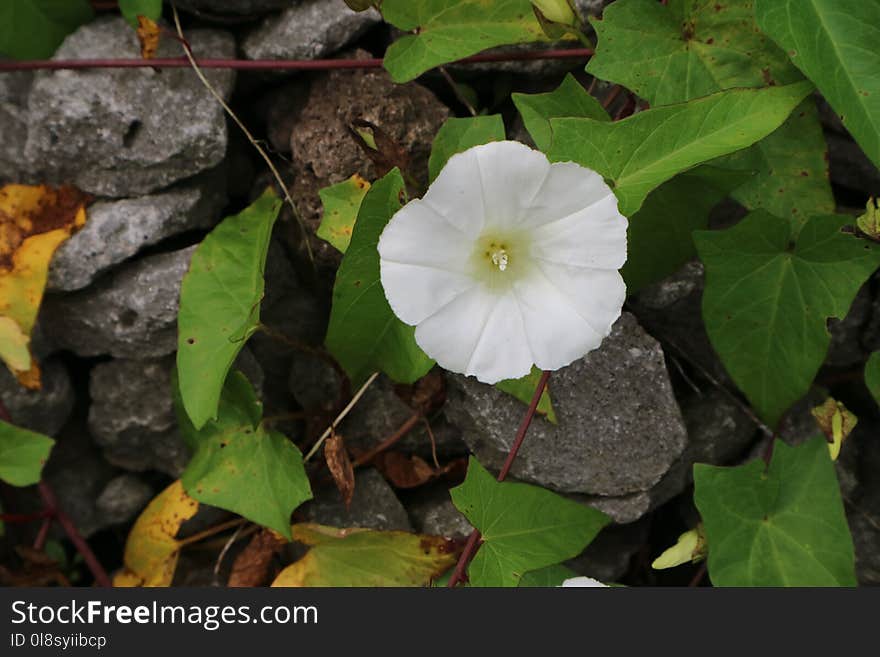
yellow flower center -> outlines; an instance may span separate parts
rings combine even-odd
[[[502,235],[495,233],[482,235],[476,242],[472,256],[475,275],[481,279],[488,285],[495,289],[508,286],[522,274],[529,260],[527,242],[524,235],[517,233],[506,233]]]

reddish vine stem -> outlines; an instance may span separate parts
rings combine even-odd
[[[543,371],[528,408],[519,427],[512,446],[497,478],[499,482],[503,481],[509,472],[523,443],[529,427],[535,414],[542,395],[546,387],[551,371]],[[464,579],[466,568],[476,552],[481,536],[479,531],[475,529],[470,535],[448,583],[448,588],[453,588]]]
[[[98,586],[105,587],[111,587],[112,585],[109,577],[88,544],[79,533],[74,524],[67,514],[59,508],[56,496],[47,482],[41,481],[37,486],[45,507],[43,511],[36,515],[34,519],[41,518],[51,519],[57,521],[67,535],[73,545],[82,556],[85,563],[92,573]],[[4,403],[0,399],[0,419],[12,424],[12,418]],[[49,529],[41,527],[36,541],[44,543]]]
[[[56,496],[47,482],[41,481],[37,486],[44,503],[49,511],[65,532],[71,542],[82,557],[87,566],[94,576],[95,582],[98,586],[108,588],[112,586],[109,576],[87,543],[79,533],[74,524],[67,514],[59,508]]]
[[[382,68],[383,60],[378,58],[360,59],[271,60],[253,60],[204,58],[195,60],[200,68],[267,71],[272,70],[306,71],[311,70],[357,69]],[[185,57],[175,58],[159,58],[146,60],[137,58],[107,59],[0,61],[0,72],[39,70],[66,70],[112,68],[190,68],[191,64]],[[558,59],[581,59],[593,56],[594,50],[590,48],[573,48],[504,53],[484,53],[460,60],[455,64]]]

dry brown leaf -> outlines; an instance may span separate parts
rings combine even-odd
[[[352,123],[349,129],[352,136],[361,148],[364,153],[373,163],[379,176],[383,176],[396,167],[402,172],[407,172],[410,160],[407,150],[396,141],[384,130],[378,126],[366,120],[356,119]]]
[[[154,20],[142,15],[137,16],[138,26],[136,30],[138,39],[141,45],[141,54],[143,59],[150,59],[154,58],[158,49],[160,37],[160,27]]]
[[[280,547],[286,543],[285,539],[277,533],[268,529],[263,529],[254,535],[249,543],[234,561],[228,583],[228,587],[256,587],[264,585],[268,581],[273,557]]]
[[[353,467],[341,435],[335,434],[325,441],[324,452],[326,463],[347,508],[350,507],[355,487],[355,483]]]

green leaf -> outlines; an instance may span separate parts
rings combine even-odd
[[[544,588],[561,586],[566,579],[577,577],[579,575],[569,568],[560,564],[556,564],[538,570],[530,571],[524,574],[517,585],[521,588],[540,587]]]
[[[865,371],[864,376],[866,385],[874,398],[878,405],[880,405],[880,351],[871,354],[865,366]]]
[[[706,287],[703,298],[703,316],[710,339],[731,377],[742,390],[763,419],[773,427],[788,407],[806,393],[825,357],[831,339],[825,324],[829,317],[844,318],[858,290],[880,263],[880,247],[840,231],[851,218],[828,215],[812,217],[795,238],[790,222],[761,211],[754,211],[735,227],[722,231],[697,231],[694,237],[699,254],[706,267]]]
[[[788,86],[726,91],[685,103],[654,108],[614,123],[582,118],[566,118],[550,119],[554,140],[549,155],[551,160],[560,161],[570,160],[596,170],[614,183],[622,215],[630,216],[639,209],[649,192],[675,175],[696,165],[751,145],[777,128],[810,91],[810,83],[803,82]]]
[[[836,207],[829,180],[827,148],[814,100],[809,96],[779,128],[753,146],[715,161],[713,165],[734,171],[751,171],[756,173],[752,179],[734,192],[732,196],[749,209],[763,209],[780,217],[790,217],[798,230],[810,215],[834,213]]]
[[[533,366],[532,371],[527,375],[519,379],[502,380],[494,385],[499,389],[513,396],[527,405],[530,404],[542,374],[541,370]],[[553,425],[558,423],[551,401],[548,385],[543,392],[536,409],[538,413],[545,416]]]
[[[144,16],[154,21],[158,21],[161,17],[162,13],[162,0],[119,0],[119,9],[126,21],[134,28],[138,28],[138,16]]]
[[[94,14],[89,0],[3,0],[0,4],[0,53],[16,59],[44,59],[52,56],[65,37],[93,18]]]
[[[428,164],[429,172],[429,181],[433,181],[451,156],[472,147],[494,141],[503,141],[505,137],[505,128],[501,115],[489,115],[463,118],[449,118],[440,129],[434,139]]]
[[[708,568],[712,583],[717,586],[856,586],[853,545],[845,516],[838,483],[824,437],[817,437],[797,447],[790,447],[777,440],[769,467],[759,460],[731,468],[698,464],[694,466],[695,502],[702,516],[709,547]]]
[[[352,177],[340,183],[323,188],[319,192],[323,207],[323,215],[321,223],[317,231],[317,236],[323,239],[343,253],[347,250],[361,204],[370,187],[370,183],[355,173]]]
[[[753,87],[793,83],[803,78],[783,51],[758,30],[751,3],[722,1],[697,3],[683,0],[671,0],[666,7],[652,0],[623,0],[609,6],[595,26],[599,37],[596,55],[589,61],[588,70],[599,77],[624,85],[648,100],[654,106],[683,102],[730,88]],[[814,102],[808,97],[781,127],[751,147],[713,163],[718,167],[757,173],[752,180],[737,190],[733,197],[750,209],[763,208],[780,217],[792,217],[799,226],[809,215],[835,212],[835,206],[828,177],[825,143]]]
[[[401,30],[418,32],[400,38],[387,49],[383,65],[397,83],[409,81],[433,67],[470,56],[483,50],[502,45],[547,40],[534,14],[529,0],[418,0],[383,0],[381,8],[384,19]]]
[[[188,273],[184,276],[181,287],[178,321],[178,343],[177,362],[183,406],[195,426],[200,429],[209,420],[217,417],[218,403],[226,377],[233,362],[247,340],[258,328],[261,302],[264,291],[264,273],[266,257],[273,226],[281,207],[281,202],[269,188],[260,198],[239,214],[225,219],[206,237],[192,256]]]
[[[380,234],[392,216],[401,206],[401,200],[405,194],[404,181],[396,167],[380,180],[374,183],[362,202],[349,247],[337,273],[328,330],[325,343],[331,353],[345,370],[354,386],[359,386],[375,371],[382,371],[396,382],[411,383],[425,375],[433,365],[433,361],[419,348],[414,339],[414,328],[403,323],[395,316],[388,303],[380,282],[379,258],[377,247]]]
[[[14,486],[27,486],[39,482],[41,475],[42,469],[54,444],[52,439],[44,435],[21,428],[0,420],[0,479]]]
[[[513,93],[511,97],[523,120],[525,126],[538,148],[545,152],[550,149],[552,136],[550,120],[554,118],[575,117],[594,119],[600,121],[607,121],[611,119],[598,100],[591,96],[571,74],[567,74],[558,88],[551,92],[536,94]]]
[[[629,220],[627,243],[628,259],[621,271],[627,286],[627,294],[633,294],[645,286],[671,275],[697,254],[691,234],[695,230],[708,228],[709,211],[734,189],[746,182],[750,176],[736,172],[728,172],[709,165],[702,166],[681,174],[652,191],[640,209]]]
[[[229,376],[222,392],[217,419],[209,422],[199,430],[192,425],[178,402],[177,409],[180,428],[185,441],[195,452],[181,478],[187,493],[198,501],[237,513],[254,522],[272,529],[291,539],[290,514],[301,504],[312,496],[301,453],[291,441],[279,432],[266,429],[261,423],[262,407],[245,375],[236,371]]]
[[[517,586],[524,573],[553,565],[577,556],[609,521],[606,515],[592,508],[567,499],[540,487],[519,483],[499,483],[472,457],[464,483],[450,491],[453,502],[475,528],[481,532],[483,541],[467,571],[471,586]]]
[[[619,0],[605,9],[601,20],[592,21],[598,38],[595,54],[587,65],[587,71],[599,78],[623,85],[649,101],[652,107],[682,102],[734,87],[762,87],[771,83],[785,85],[801,80],[801,76],[782,51],[756,28],[751,2],[720,0],[716,1],[670,0],[666,7],[653,0]]]
[[[424,586],[439,577],[455,563],[456,555],[449,540],[438,536],[421,535],[397,531],[380,531],[356,528],[340,529],[313,524],[297,524],[292,527],[294,540],[312,547],[303,558],[286,567],[273,582],[272,587],[406,587]]]
[[[813,81],[841,118],[850,132],[876,166],[880,166],[880,79],[877,74],[880,66],[880,0],[757,0],[755,7],[757,20],[762,29],[787,51],[794,64]]]

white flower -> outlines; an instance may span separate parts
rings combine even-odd
[[[563,581],[560,587],[607,587],[607,585],[599,581],[589,577],[583,576],[570,578]]]
[[[544,154],[514,141],[484,144],[452,156],[422,199],[408,203],[392,217],[379,239],[381,281],[392,310],[404,323],[416,326],[415,339],[421,348],[447,370],[472,375],[487,384],[528,375],[533,364],[543,370],[557,370],[598,347],[620,315],[626,287],[618,271],[626,259],[626,220],[618,211],[616,198],[598,173],[570,162],[551,164]]]

